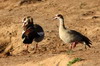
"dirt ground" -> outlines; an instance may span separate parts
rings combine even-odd
[[[100,43],[100,4],[100,0],[32,0],[31,2],[31,0],[24,2],[23,1],[25,0],[0,0],[0,52],[1,56],[0,61],[0,66],[67,66],[67,63],[73,59],[74,58],[81,58],[85,60],[76,63],[71,66],[100,66]],[[67,52],[68,50],[69,44],[64,44],[62,40],[59,37],[58,33],[59,23],[57,20],[53,20],[53,17],[57,14],[61,14],[63,15],[65,19],[65,23],[66,27],[77,31],[80,32],[85,35],[92,41],[92,44],[91,48],[84,49],[84,45],[80,44],[78,44],[76,48],[72,50],[74,51],[73,53],[69,53]],[[26,17],[27,16],[32,16],[34,21],[34,23],[41,25],[43,27],[45,34],[45,35],[44,39],[40,42],[38,43],[39,47],[35,54],[34,51],[34,47],[34,46],[36,42],[33,41],[32,45],[29,47],[33,49],[30,49],[31,53],[27,53],[23,51],[25,48],[22,42],[21,36],[22,32],[22,24],[21,22],[24,17]],[[6,57],[2,57],[2,52],[6,51],[8,48],[11,55]],[[10,50],[9,48],[10,46]]]

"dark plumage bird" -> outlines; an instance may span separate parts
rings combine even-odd
[[[81,43],[85,45],[85,49],[87,44],[88,47],[91,47],[90,44],[91,46],[91,42],[90,39],[78,32],[74,30],[71,30],[65,27],[64,23],[64,19],[62,15],[61,14],[57,14],[59,15],[56,15],[54,19],[58,19],[60,23],[59,28],[59,35],[62,40],[66,43],[71,43],[70,49],[71,49],[75,48],[78,43]]]
[[[44,33],[43,29],[40,25],[36,24],[33,23],[33,18],[29,16],[27,17],[22,20],[23,24],[22,28],[23,27],[22,37],[23,41],[23,42],[27,47],[27,52],[28,50],[29,44],[32,44],[33,40],[37,42],[38,42],[42,41],[44,37]],[[38,46],[39,45],[36,45],[36,49]]]

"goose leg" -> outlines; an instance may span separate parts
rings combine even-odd
[[[75,48],[78,42],[73,42],[71,45],[72,50],[74,48]]]
[[[74,42],[73,42],[70,47],[70,51],[71,50],[76,47],[76,43]]]
[[[72,43],[69,48],[70,48],[71,51],[72,49]]]
[[[75,48],[77,43],[75,42],[72,43],[72,48]]]
[[[38,48],[38,43],[36,43],[35,46],[35,52],[33,53],[36,53]]]
[[[26,51],[29,52],[28,49],[29,51],[29,44],[24,45],[26,46]]]
[[[27,49],[28,52],[28,45],[26,45]]]
[[[38,45],[37,43],[36,46],[36,50],[37,52]]]

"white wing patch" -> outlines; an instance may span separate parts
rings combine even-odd
[[[25,32],[23,29],[22,34]]]
[[[26,39],[24,38],[21,40],[24,41]]]
[[[44,32],[38,32],[37,31],[38,35],[43,36],[44,34]]]

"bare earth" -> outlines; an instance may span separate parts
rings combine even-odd
[[[0,66],[67,66],[67,63],[73,59],[76,58],[80,58],[85,59],[72,65],[74,66],[100,66],[100,25],[100,0],[46,0],[40,1],[34,0],[34,2],[26,2],[22,4],[21,3],[22,0],[0,0],[0,49],[1,55],[0,62]],[[68,50],[69,44],[64,44],[60,39],[58,33],[59,23],[57,20],[53,20],[53,18],[56,14],[60,14],[64,15],[66,27],[77,31],[80,32],[85,35],[92,41],[92,45],[91,48],[86,47],[88,48],[86,49],[85,50],[84,45],[80,44],[78,44],[76,48],[72,50],[75,52],[68,54]],[[35,54],[34,52],[34,48],[35,42],[34,41],[30,47],[31,48],[33,48],[29,50],[32,52],[28,53],[23,51],[25,49],[21,39],[22,29],[22,25],[21,21],[23,17],[27,17],[25,16],[32,16],[34,20],[34,22],[42,26],[45,32],[45,36],[44,40],[38,43],[39,45],[38,52],[37,50]],[[9,50],[9,51],[11,55],[6,57],[3,57],[2,52],[4,50]],[[10,50],[9,48],[10,46]]]

